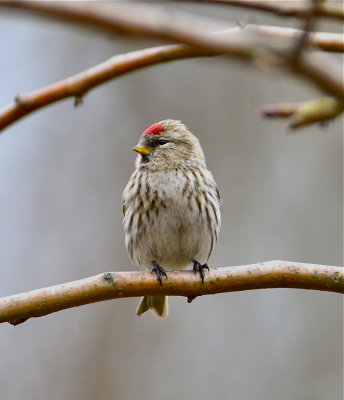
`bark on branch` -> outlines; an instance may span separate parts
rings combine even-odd
[[[82,72],[29,93],[26,93],[16,96],[14,103],[8,105],[0,111],[0,131],[27,115],[43,107],[67,98],[75,97],[75,105],[78,105],[83,96],[92,89],[110,80],[131,72],[137,70],[153,65],[179,59],[203,56],[210,53],[195,49],[185,45],[164,45],[114,56],[102,63]]]
[[[74,97],[76,106],[85,94],[94,88],[110,80],[131,72],[153,65],[183,59],[218,55],[219,53],[208,50],[204,50],[181,44],[158,46],[115,56],[91,68],[65,79],[31,92],[18,95],[13,103],[0,110],[0,131],[29,114],[43,107],[67,98]],[[308,44],[326,51],[344,51],[344,38],[340,35],[318,32],[311,34],[308,40]],[[293,29],[268,26],[250,25],[246,26],[244,30],[252,34],[261,34],[272,38],[285,39],[299,38],[303,31]],[[233,28],[216,33],[222,35],[228,36],[240,32],[241,28]]]
[[[190,298],[204,295],[246,290],[276,288],[293,288],[317,290],[340,293],[344,293],[344,269],[340,267],[288,262],[284,261],[271,261],[256,264],[215,269],[210,270],[206,275],[204,283],[191,271],[168,272],[168,279],[160,286],[155,276],[148,272],[109,272],[72,282],[62,284],[6,297],[0,299],[0,323],[7,322],[16,325],[32,317],[39,317],[62,310],[87,304],[111,299],[161,294],[172,296],[184,296]]]
[[[213,35],[209,34],[221,28],[225,22],[177,11],[169,12],[158,7],[140,4],[116,4],[111,10],[98,8],[94,3],[90,4],[67,3],[63,2],[16,1],[0,0],[0,7],[18,9],[52,18],[56,20],[86,26],[121,35],[152,38],[181,43],[189,45],[201,50],[215,52],[252,62],[256,61],[271,66],[277,66],[280,70],[289,72],[309,81],[328,95],[335,97],[342,101],[344,97],[344,87],[341,70],[333,67],[333,60],[323,59],[314,60],[305,54],[295,63],[292,55],[284,51],[280,52],[268,46],[261,48],[258,43],[252,42],[252,37],[241,33],[231,36]]]
[[[290,123],[289,128],[296,129],[316,123],[326,124],[328,121],[332,120],[344,111],[344,102],[340,102],[333,98],[325,97],[306,102],[294,104],[279,104],[265,105],[258,110],[259,114],[265,117],[272,118],[290,118]]]
[[[339,20],[344,20],[344,10],[341,2],[333,1],[324,1],[315,11],[308,5],[306,1],[289,1],[267,0],[193,0],[193,2],[226,5],[245,9],[249,9],[274,14],[283,17],[308,18],[313,16],[318,17],[324,17]]]
[[[314,10],[307,1],[300,2],[290,1],[262,0],[189,0],[190,2],[199,3],[218,4],[264,12],[274,14],[281,17],[290,17],[302,19],[313,17],[323,17],[340,21],[344,19],[344,12],[342,3],[339,1],[333,1],[329,0],[323,1],[318,8]],[[23,9],[28,11],[45,13],[52,9],[52,7],[39,6],[40,1],[20,0],[1,0],[0,5],[11,8],[18,9]],[[93,20],[89,21],[86,15],[84,15],[84,22],[93,23]],[[65,19],[65,14],[61,12],[60,17]],[[108,29],[105,25],[102,29]]]

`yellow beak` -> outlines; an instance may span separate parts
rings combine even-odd
[[[151,152],[151,148],[147,146],[142,146],[138,145],[134,147],[131,149],[137,152],[142,155],[149,155]]]

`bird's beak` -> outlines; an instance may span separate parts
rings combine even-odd
[[[138,145],[132,148],[132,150],[133,150],[144,156],[149,155],[151,152],[151,147],[147,146],[142,146]]]

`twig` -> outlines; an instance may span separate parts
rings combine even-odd
[[[326,52],[344,52],[344,38],[342,34],[329,33],[325,32],[309,32],[307,39],[307,46],[312,46]],[[248,24],[244,29],[254,34],[258,34],[265,35],[267,39],[280,39],[289,40],[293,38],[298,39],[302,34],[303,36],[304,31],[297,29],[292,28],[280,27],[262,25]]]
[[[310,4],[310,8],[308,17],[306,17],[302,31],[303,32],[299,39],[296,43],[294,50],[291,56],[293,62],[298,62],[302,54],[304,49],[308,43],[308,38],[314,29],[317,17],[317,12],[320,7],[320,5],[324,0],[309,0]]]
[[[295,129],[307,126],[316,123],[325,123],[332,120],[344,111],[344,103],[332,98],[325,97],[302,103],[292,104],[288,104],[266,105],[257,110],[260,115],[270,118],[290,118],[291,122],[289,126],[291,129]]]
[[[114,56],[106,61],[78,74],[39,89],[32,92],[18,95],[13,103],[0,110],[0,131],[27,115],[45,106],[70,97],[76,97],[75,105],[79,105],[83,96],[92,89],[112,79],[142,68],[157,64],[180,59],[210,55],[210,51],[203,51],[184,45],[164,45]]]
[[[0,7],[18,9],[43,15],[61,21],[87,26],[122,35],[155,38],[187,44],[196,48],[224,54],[248,61],[255,61],[259,54],[255,45],[251,44],[250,37],[241,33],[227,36],[208,34],[219,29],[219,24],[223,26],[224,21],[200,17],[195,15],[176,11],[171,12],[157,7],[138,4],[132,5],[116,4],[110,12],[97,7],[94,3],[85,5],[85,4],[58,2],[44,2],[18,0],[14,2],[10,0],[0,0]],[[300,69],[289,68],[291,61],[287,54],[279,58],[276,52],[270,55],[270,62],[273,56],[276,58],[274,64],[278,64],[293,73],[309,79],[313,84],[334,97],[344,98],[344,88],[342,80],[342,71],[336,71],[332,68],[328,73],[328,66],[323,68],[310,60],[300,63]],[[333,64],[331,59],[327,64]],[[266,46],[265,53],[269,50]]]
[[[175,14],[171,16],[159,9],[143,8],[138,12],[132,12],[133,7],[122,10],[118,7],[109,13],[103,12],[94,7],[75,5],[47,3],[27,0],[23,1],[0,0],[0,7],[21,10],[39,14],[62,21],[88,26],[92,26],[107,32],[131,35],[145,35],[158,38],[178,41],[177,37],[179,29],[174,33],[169,23],[184,21],[183,26],[187,28],[179,39],[184,43],[187,43],[187,32],[193,33],[192,26],[201,27],[206,23],[204,32],[215,29],[209,25],[211,20],[215,26],[218,21],[182,14]],[[269,1],[241,0],[222,0],[226,4],[247,8],[258,9],[292,15],[292,10],[295,10],[296,16],[309,17],[309,7],[301,12],[299,7],[291,4],[285,5],[281,3],[277,5],[276,0]],[[313,44],[320,47],[325,51],[343,51],[343,35],[327,33],[315,33],[311,40]],[[245,27],[256,31],[290,38],[293,34],[300,35],[302,31],[289,28],[271,27],[260,25],[249,25]],[[342,6],[337,6],[338,12],[333,14],[344,18],[344,11]],[[192,38],[190,45],[197,45]],[[321,10],[325,13],[324,6],[316,10]],[[207,0],[205,2],[217,3],[213,0]],[[202,29],[196,31],[198,36]],[[194,0],[198,2],[203,0]]]
[[[219,37],[215,38],[208,34],[219,30],[228,23],[214,19],[201,17],[196,15],[177,11],[166,10],[160,7],[144,4],[133,4],[113,3],[110,11],[105,9],[94,3],[62,2],[48,2],[25,0],[0,0],[0,7],[11,9],[16,9],[40,15],[63,22],[94,28],[99,31],[143,38],[153,38],[187,44],[200,49],[220,52],[224,51],[233,56],[248,58],[247,47],[248,43],[238,42],[237,38]]]
[[[310,16],[323,17],[340,20],[344,20],[344,12],[342,4],[339,0],[333,2],[327,1],[320,7],[315,10],[310,10],[306,3],[300,4],[300,2],[290,1],[266,0],[194,0],[191,2],[214,4],[226,5],[245,9],[249,9],[274,14],[278,16],[285,17],[305,18],[309,18]]]
[[[201,50],[185,45],[165,45],[115,56],[100,64],[76,75],[42,88],[30,93],[18,95],[15,102],[0,111],[0,131],[9,125],[17,121],[28,114],[40,108],[69,97],[74,97],[79,100],[89,91],[97,86],[122,75],[142,68],[160,63],[186,58],[217,55],[217,53],[213,53]],[[344,42],[341,35],[322,33],[312,34],[312,37],[308,39],[311,43],[324,49],[335,47],[339,51],[344,49]],[[287,28],[283,28],[264,26],[248,25],[245,29],[252,33],[263,33],[267,35],[288,38],[298,37],[302,31]],[[232,29],[234,33],[238,31],[237,29]],[[224,33],[229,34],[227,29]]]
[[[248,61],[260,60],[260,64],[267,64],[294,74],[308,80],[327,94],[340,100],[344,100],[344,86],[342,78],[342,71],[337,71],[329,60],[314,61],[309,57],[304,57],[297,63],[293,63],[289,54],[277,51],[267,46],[261,49],[250,40],[250,36],[242,32],[231,30],[231,35],[211,35],[206,33],[214,30],[214,26],[219,26],[217,21],[176,13],[168,13],[156,8],[135,6],[125,7],[115,7],[115,13],[108,13],[97,8],[73,3],[18,1],[14,2],[10,1],[0,0],[0,6],[12,8],[18,8],[42,14],[60,20],[99,27],[108,31],[130,35],[151,37],[182,42],[194,47],[199,56],[203,52],[213,55],[221,53]],[[75,88],[73,93],[68,92],[69,86],[60,89],[68,89],[65,94],[54,85],[34,93],[34,97],[23,95],[17,97],[16,104],[8,106],[2,111],[0,129],[6,126],[36,109],[66,97],[76,96],[78,104],[84,93],[82,88]],[[136,67],[129,67],[128,72],[138,68]],[[143,66],[157,63],[150,61]],[[105,80],[97,80],[101,82],[111,79],[107,76]],[[81,76],[77,75],[79,84]]]
[[[255,61],[259,55],[258,49],[249,41],[247,36],[240,33],[228,36],[216,35],[209,35],[224,22],[175,11],[168,11],[155,7],[140,4],[130,5],[116,4],[111,13],[96,7],[94,3],[89,5],[74,3],[55,2],[13,1],[0,0],[0,6],[28,11],[44,15],[55,19],[99,28],[119,34],[132,35],[143,37],[150,37],[182,43],[204,50],[221,53],[248,61]],[[307,79],[327,94],[340,99],[344,99],[344,87],[342,79],[342,71],[336,71],[332,68],[328,72],[328,65],[324,68],[306,57],[298,63],[297,68],[293,66],[289,55],[270,51],[269,57],[265,57],[270,49],[266,47],[261,60],[276,65],[283,69]]]
[[[344,269],[339,267],[280,261],[272,261],[249,265],[223,268],[210,270],[206,275],[204,283],[196,277],[193,271],[169,272],[167,280],[160,286],[155,276],[147,272],[113,272],[103,273],[89,278],[10,296],[0,299],[0,322],[7,322],[16,325],[32,317],[39,317],[62,310],[87,304],[111,299],[152,295],[184,296],[188,298],[212,294],[248,290],[272,288],[293,288],[317,290],[344,293]]]
[[[0,111],[0,131],[30,113],[55,102],[71,97],[75,97],[75,104],[78,105],[86,93],[95,87],[117,77],[142,68],[161,63],[185,58],[211,56],[219,54],[208,50],[202,50],[186,45],[165,45],[132,52],[125,54],[115,56],[106,61],[78,74],[32,92],[18,95],[14,103],[7,106]],[[310,35],[308,39],[309,43],[326,51],[344,51],[344,40],[342,35],[327,33],[321,33],[317,32]],[[252,34],[260,34],[271,37],[289,39],[300,36],[302,31],[289,28],[284,28],[268,26],[250,25],[246,25],[245,30]],[[222,34],[227,37],[231,34],[236,34],[240,28],[232,28],[232,29],[221,31],[216,34],[220,35]]]

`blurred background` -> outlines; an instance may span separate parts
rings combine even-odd
[[[291,134],[285,121],[271,121],[260,118],[255,111],[262,104],[308,100],[320,94],[312,87],[289,76],[262,72],[234,61],[218,57],[180,61],[135,72],[99,87],[87,95],[82,106],[74,109],[72,100],[63,101],[33,114],[5,130],[0,137],[0,297],[86,277],[106,271],[123,271],[137,269],[129,261],[125,248],[122,228],[121,194],[134,167],[135,154],[131,150],[143,130],[152,123],[167,118],[180,119],[198,136],[222,194],[223,231],[209,265],[214,268],[276,259],[342,266],[343,250],[342,222],[343,180],[343,119],[339,118],[324,128],[312,127]],[[190,305],[182,298],[170,298],[170,316],[161,320],[148,313],[139,318],[135,314],[138,298],[113,300],[59,312],[15,327],[6,324],[0,325],[0,387],[2,400],[73,399],[77,400],[178,399],[200,400],[212,398],[257,399],[337,400],[342,398],[342,354],[343,308],[341,295],[313,291],[273,289],[199,297]],[[31,91],[84,70],[116,54],[147,47],[156,43],[106,35],[74,26],[0,10],[0,108],[11,102],[16,94]],[[224,19],[232,24],[238,21],[293,26],[293,21],[230,8],[190,6],[175,6]],[[336,25],[327,23],[320,28],[334,32]]]

